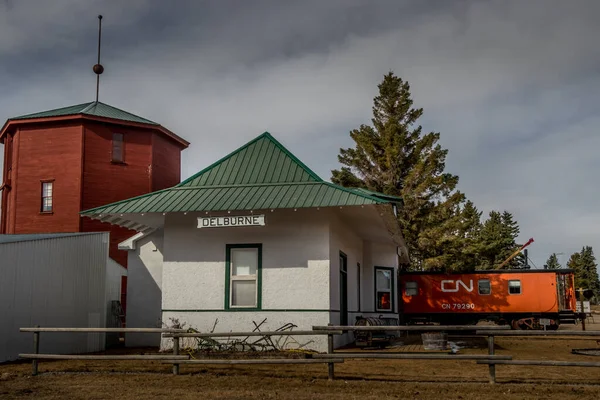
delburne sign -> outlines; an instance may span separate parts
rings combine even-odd
[[[265,226],[265,219],[264,215],[251,215],[249,216],[231,216],[209,217],[198,217],[198,228],[213,228],[230,227],[253,226]]]

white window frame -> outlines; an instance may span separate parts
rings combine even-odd
[[[54,209],[53,204],[53,193],[54,195],[53,185],[54,181],[52,180],[44,180],[46,181],[41,181],[41,203],[40,212],[43,213],[52,213]],[[45,209],[44,202],[45,199],[50,199],[50,208],[47,210]],[[45,196],[45,188],[48,184],[49,188],[49,196]]]
[[[394,312],[394,269],[387,267],[374,267],[375,275],[375,310],[378,312]],[[390,273],[390,288],[379,288],[377,284],[377,279],[378,271],[386,271]],[[380,293],[389,293],[390,297],[390,309],[383,309],[378,307],[379,300],[378,295]]]
[[[228,289],[226,303],[225,305],[226,309],[260,309],[261,305],[261,292],[262,249],[262,245],[258,244],[234,244],[230,245],[227,245],[227,277],[226,275]],[[256,250],[257,264],[256,274],[250,275],[233,275],[234,268],[233,265],[233,252],[236,250]],[[253,305],[233,305],[233,286],[235,281],[255,281],[255,299]]]

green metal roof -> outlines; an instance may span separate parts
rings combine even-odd
[[[41,118],[68,116],[82,114],[115,119],[146,124],[160,125],[154,122],[106,104],[99,102],[91,102],[45,111],[11,118],[8,120],[17,120]]]
[[[151,193],[82,212],[83,215],[96,216],[104,214],[157,213],[170,212],[225,211],[318,207],[349,206],[388,203],[393,202],[389,198],[376,196],[374,192],[346,188],[324,181],[294,156],[267,132],[265,132],[237,150],[174,187]]]
[[[267,183],[284,183],[323,182],[320,178],[285,148],[267,132],[266,132],[178,185],[179,187],[237,185]]]

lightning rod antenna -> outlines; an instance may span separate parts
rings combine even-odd
[[[96,63],[93,67],[94,74],[95,72],[97,76],[96,89],[96,103],[98,103],[99,91],[99,85],[100,75],[104,72],[104,68],[100,63],[101,40],[102,19],[102,15],[98,15],[99,24],[98,41],[98,56],[97,65]]]

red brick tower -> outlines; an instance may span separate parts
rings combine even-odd
[[[180,182],[180,153],[190,144],[159,124],[99,102],[98,101],[8,119],[0,131],[0,143],[4,143],[4,165],[1,189],[2,209],[0,224],[0,233],[14,234],[33,233],[110,231],[110,257],[126,267],[127,253],[117,249],[117,244],[137,232],[81,217],[80,211],[173,186]]]

